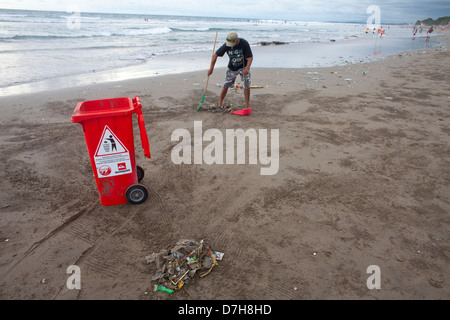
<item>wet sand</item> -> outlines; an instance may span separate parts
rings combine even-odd
[[[3,165],[0,201],[0,299],[13,299],[235,300],[374,299],[448,299],[449,270],[450,94],[448,89],[450,58],[446,44],[441,47],[397,54],[384,60],[324,68],[294,69],[252,68],[252,84],[263,88],[252,89],[252,113],[245,117],[196,109],[201,99],[206,79],[204,71],[129,80],[0,98],[1,158]],[[152,156],[150,160],[143,157],[136,124],[135,134],[137,162],[146,172],[142,183],[150,192],[145,204],[104,207],[100,203],[81,126],[70,122],[71,115],[78,101],[120,97],[136,97],[141,99]],[[260,175],[263,164],[173,164],[171,153],[177,143],[170,139],[175,129],[186,129],[192,133],[195,121],[201,121],[203,130],[252,129],[279,129],[279,169],[275,175]],[[206,240],[214,249],[225,253],[224,257],[208,276],[194,280],[187,288],[172,295],[152,291],[155,266],[147,263],[145,256],[174,245],[180,239]],[[217,68],[210,79],[204,107],[217,102],[225,69]],[[81,289],[68,290],[66,269],[75,264],[81,269]],[[367,288],[368,266],[380,267],[380,290]],[[243,102],[243,93],[231,89],[225,101],[238,108]]]
[[[408,51],[436,46],[440,38],[440,34],[435,33],[427,45],[425,35],[418,36],[413,40],[409,38],[404,38],[386,36],[382,39],[377,35],[366,35],[356,38],[331,42],[295,43],[280,45],[268,45],[264,46],[252,45],[252,50],[255,57],[252,68],[304,68],[340,66],[350,64],[377,61],[397,52]],[[21,84],[0,89],[0,97],[33,93],[38,94],[42,92],[75,89],[84,86],[91,86],[99,84],[125,81],[131,79],[142,79],[164,75],[173,75],[204,70],[209,67],[212,51],[203,51],[188,53],[160,56],[156,56],[144,63],[121,68],[102,71],[93,70],[88,73]],[[226,67],[228,62],[224,57],[216,62],[216,68]]]

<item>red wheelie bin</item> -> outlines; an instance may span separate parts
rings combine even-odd
[[[142,112],[142,105],[137,95],[134,99],[125,97],[119,98],[86,101],[78,103],[71,117],[71,122],[81,124],[83,129],[85,139],[101,202],[105,206],[116,205],[125,203],[138,204],[145,202],[148,196],[148,192],[146,188],[138,183],[144,176],[144,170],[136,165],[133,129],[133,114],[137,114],[140,137],[145,157],[151,158],[149,143]]]

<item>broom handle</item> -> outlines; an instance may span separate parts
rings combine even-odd
[[[215,40],[214,41],[214,45],[213,47],[211,61],[213,57],[214,56],[216,43],[217,38],[218,30],[216,30]],[[204,94],[206,94],[206,92],[208,85],[209,79],[209,75],[207,78],[206,86],[205,84]]]

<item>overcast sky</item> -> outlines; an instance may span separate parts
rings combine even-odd
[[[450,16],[450,0],[227,0],[223,1],[217,0],[130,0],[126,1],[96,0],[69,1],[63,0],[0,0],[0,8],[18,9],[67,11],[71,6],[77,6],[81,12],[137,13],[221,17],[254,18],[311,21],[352,21],[365,22],[373,12],[367,13],[368,6],[377,5],[380,9],[380,23],[411,23],[428,18],[436,18],[444,16]]]

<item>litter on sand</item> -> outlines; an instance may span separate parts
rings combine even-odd
[[[251,85],[250,88],[253,89],[264,88],[264,86],[256,85]],[[236,84],[235,87],[237,89],[242,89],[242,84]]]
[[[233,114],[244,116],[248,115],[252,112],[252,108],[245,108],[241,110],[232,111],[232,115]]]
[[[201,278],[211,273],[214,267],[218,265],[218,261],[223,259],[224,253],[213,250],[204,240],[197,242],[193,240],[184,239],[177,242],[173,248],[163,250],[158,253],[154,253],[145,257],[148,264],[155,263],[157,271],[152,278],[154,282],[154,291],[161,291],[170,294],[181,289],[194,280],[197,274]]]
[[[236,84],[235,87],[235,92],[239,93],[243,92],[243,85],[241,84]],[[264,86],[256,85],[252,85],[251,84],[250,89],[257,89],[264,88]]]

